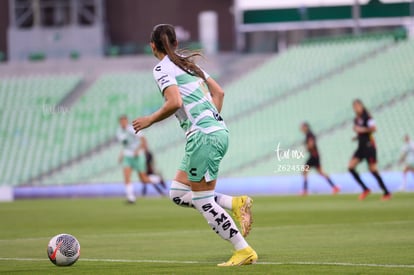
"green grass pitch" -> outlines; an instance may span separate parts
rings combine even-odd
[[[7,274],[414,274],[414,194],[396,194],[391,201],[381,202],[377,193],[369,196],[366,201],[359,202],[356,195],[293,197],[255,197],[253,211],[255,220],[252,232],[247,240],[259,253],[259,264],[239,267],[219,268],[216,264],[228,259],[232,253],[230,244],[223,241],[210,229],[203,218],[193,209],[187,209],[176,206],[166,198],[139,199],[136,205],[125,205],[122,199],[93,199],[25,200],[0,204],[0,274]],[[70,233],[77,237],[81,244],[81,256],[78,262],[70,267],[56,267],[47,259],[46,248],[49,239],[57,233]]]

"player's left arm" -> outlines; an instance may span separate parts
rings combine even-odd
[[[122,163],[123,157],[123,152],[121,151],[118,157],[118,163]]]
[[[136,133],[141,130],[149,127],[153,124],[157,122],[161,121],[167,118],[176,112],[182,105],[182,99],[177,85],[171,85],[166,88],[163,92],[165,101],[161,108],[152,114],[148,116],[138,118],[133,121],[133,126]]]
[[[223,105],[224,97],[224,91],[221,87],[213,78],[209,77],[208,79],[207,77],[206,83],[209,89],[213,103],[216,107],[218,112],[220,113]]]

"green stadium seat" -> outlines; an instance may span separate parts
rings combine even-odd
[[[52,128],[50,121],[58,121],[62,114],[57,114],[55,107],[81,80],[82,76],[78,74],[64,74],[60,75],[45,75],[21,77],[14,77],[0,78],[0,99],[2,103],[2,113],[6,115],[1,117],[1,124],[7,137],[1,145],[2,152],[1,159],[2,167],[8,173],[3,173],[0,177],[0,183],[14,184],[20,184],[27,180],[34,175],[52,168],[48,160],[52,153],[49,146],[55,142],[50,139],[48,133],[55,132],[56,128]]]

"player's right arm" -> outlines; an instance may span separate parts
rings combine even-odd
[[[174,114],[182,105],[182,99],[177,85],[171,85],[166,88],[163,92],[164,96],[164,103],[161,108],[156,111],[150,115],[143,117],[138,118],[133,121],[133,126],[136,133],[141,130],[151,126],[153,124],[160,121],[165,119]]]
[[[154,68],[153,73],[155,79],[160,90],[163,95],[164,99],[164,104],[158,110],[151,114],[147,116],[138,118],[133,121],[133,127],[136,133],[141,130],[151,126],[154,123],[158,122],[167,118],[175,113],[182,105],[182,100],[178,86],[178,84],[170,67],[162,65],[159,65]]]
[[[356,125],[354,127],[354,131],[358,134],[367,134],[374,133],[376,130],[376,124],[373,118],[369,118],[367,123],[367,127],[360,126]]]
[[[210,92],[213,103],[216,107],[218,112],[220,113],[223,105],[224,97],[224,91],[221,87],[213,78],[209,77],[206,81],[207,84]]]
[[[123,152],[121,151],[118,157],[118,162],[121,163],[123,159]]]

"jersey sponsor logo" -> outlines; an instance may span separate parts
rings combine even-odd
[[[164,75],[159,78],[157,80],[161,86],[162,86],[169,82],[169,79],[167,79],[168,75]]]
[[[214,118],[218,121],[223,121],[223,119],[219,113],[215,112],[213,112],[213,114]]]

